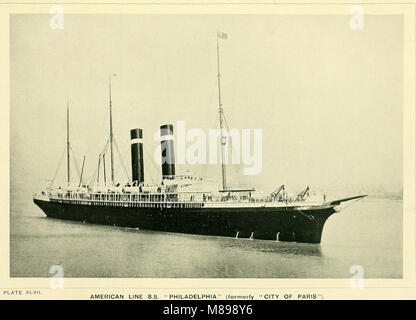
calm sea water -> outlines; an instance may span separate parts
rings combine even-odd
[[[354,265],[362,265],[366,278],[402,278],[402,200],[365,199],[330,217],[325,226],[321,244],[306,244],[165,233],[64,221],[48,218],[32,203],[30,194],[25,197],[18,197],[12,192],[11,196],[10,273],[11,277],[48,277],[51,265],[62,264],[65,277],[194,277],[215,278],[234,277],[263,278],[267,277],[300,278],[351,278],[350,267]]]

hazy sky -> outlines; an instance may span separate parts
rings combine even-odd
[[[20,182],[33,186],[34,191],[52,178],[65,146],[66,122],[66,103],[69,98],[71,109],[71,142],[80,166],[84,153],[86,157],[85,182],[90,181],[97,167],[98,157],[108,137],[108,76],[110,72],[118,75],[113,81],[113,103],[114,129],[121,154],[130,176],[129,129],[143,127],[145,148],[152,155],[157,144],[152,137],[160,125],[185,120],[188,128],[208,129],[217,127],[216,30],[226,32],[230,39],[221,41],[221,51],[223,103],[229,126],[235,128],[263,128],[263,171],[258,176],[242,177],[241,168],[229,168],[229,181],[251,184],[261,189],[270,190],[284,183],[295,189],[308,185],[319,188],[380,186],[392,190],[402,188],[403,24],[402,16],[366,16],[364,30],[350,30],[348,16],[199,15],[191,16],[146,15],[64,15],[64,30],[52,30],[49,25],[49,15],[12,15],[10,39],[11,78],[11,182],[14,187]],[[178,168],[177,173],[185,173],[186,168],[196,174],[220,178],[220,168],[212,165]],[[149,182],[161,173],[146,155],[145,176]],[[117,156],[116,180],[126,181]],[[65,160],[56,180],[65,182]]]

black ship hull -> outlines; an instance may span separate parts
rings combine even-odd
[[[205,235],[246,238],[252,237],[256,239],[300,242],[307,243],[320,243],[324,225],[326,221],[335,211],[334,206],[326,206],[302,210],[298,207],[231,207],[173,208],[148,207],[102,206],[59,202],[34,199],[34,203],[49,217],[98,224],[110,225],[158,231]]]

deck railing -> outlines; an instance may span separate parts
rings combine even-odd
[[[197,194],[185,197],[179,193],[107,193],[91,192],[87,193],[81,192],[70,192],[66,191],[54,192],[48,191],[50,192],[42,192],[34,195],[34,198],[43,199],[47,199],[50,201],[68,203],[90,204],[93,203],[98,205],[107,203],[112,204],[116,203],[121,205],[133,203],[136,204],[182,204],[187,203],[192,204],[215,203],[233,202],[234,203],[255,203],[286,202],[269,197],[261,198],[229,196],[225,196],[205,195]],[[285,203],[292,202],[293,201],[288,201]]]

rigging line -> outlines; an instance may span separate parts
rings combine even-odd
[[[52,180],[51,181],[50,186],[49,184],[49,188],[52,187],[53,184],[55,180],[61,165],[66,151],[67,149],[67,147],[65,147],[58,163],[58,165]]]
[[[80,174],[79,167],[78,169],[78,164],[76,158],[75,152],[73,151],[72,147],[70,147],[70,151],[72,152],[74,163],[75,161],[75,168],[77,172],[78,176],[79,179],[81,175]]]
[[[120,161],[125,172],[127,179],[128,181],[129,179],[129,177],[128,172],[124,164],[123,159],[120,152],[118,145],[118,144],[114,138],[113,136],[113,141],[116,147],[117,152],[120,159]]]
[[[124,151],[123,150],[122,155],[127,155],[127,163],[130,163],[131,165],[131,159],[129,151],[131,147],[131,144],[129,143],[127,144],[126,145]],[[130,178],[129,176],[128,180]],[[127,171],[128,173],[128,170]]]
[[[227,118],[224,112],[223,113],[223,119],[224,119],[228,134],[229,132],[230,134],[230,130],[227,120]],[[231,144],[231,151],[232,153],[237,149],[235,149],[236,147],[233,143],[232,145],[232,140],[229,139],[229,136],[228,139],[230,141],[229,144]]]
[[[89,181],[88,186],[93,186],[95,179],[96,181],[97,173],[95,169],[94,172],[94,173]]]
[[[144,146],[143,150],[144,148],[145,153],[148,157],[150,160],[150,164],[151,162],[155,169],[155,172],[158,172],[159,169],[158,168],[153,160],[153,159],[150,155],[150,154],[145,146]],[[155,184],[155,180],[153,176],[154,175],[150,175],[150,177],[152,181],[153,184]]]
[[[100,125],[99,127],[99,131],[97,132],[103,132],[105,125],[106,127],[107,122],[106,117],[107,119],[107,113],[108,115],[109,111],[106,107],[106,111],[103,118],[102,117]],[[99,144],[101,138],[99,137],[95,139],[96,143],[93,145],[98,145],[98,142]],[[108,143],[108,138],[107,141]]]
[[[103,131],[101,129],[103,129],[107,122],[107,120],[106,119],[109,112],[109,111],[106,107],[105,111],[106,110],[102,119],[101,120],[99,127],[100,129],[99,131]],[[104,147],[103,150],[102,154],[105,154],[108,148],[109,138],[108,138]],[[101,138],[96,138],[96,143],[93,145],[98,145],[99,142]],[[97,175],[97,174],[95,171],[93,174],[94,181]],[[91,183],[88,185],[92,185]],[[79,175],[79,172],[78,173]]]
[[[83,159],[81,171],[81,173],[79,181],[78,187],[81,187],[83,181],[82,181],[84,169],[85,164],[85,160],[86,156],[84,154]]]
[[[98,164],[97,166],[97,170],[93,170],[93,174],[91,176],[90,180],[88,180],[89,184],[88,182],[88,186],[93,186],[95,181],[97,177],[98,171]],[[101,155],[100,156],[101,158]]]
[[[95,180],[97,176],[98,165],[97,166],[96,168],[97,170],[93,170],[93,173],[89,176],[91,177],[89,181],[88,179],[89,183],[90,184],[87,184],[92,186],[93,185]],[[101,153],[100,156],[101,158]]]
[[[153,163],[152,164],[153,166],[155,170],[154,170],[153,174],[149,174],[151,180],[153,184],[156,184],[155,176],[157,175],[158,169],[152,158],[146,148],[144,148],[145,152],[145,154],[149,160],[147,162]]]
[[[94,171],[93,169],[93,173],[91,175],[89,180],[88,181],[87,179],[88,183],[87,185],[89,186],[91,185],[92,187],[94,180],[95,182],[96,174],[97,174],[95,169]],[[85,173],[84,174],[85,176]]]
[[[213,119],[212,124],[209,128],[210,130],[211,128],[214,129],[219,128],[219,114],[217,113],[215,113],[215,119]],[[199,172],[203,171],[203,174],[200,175],[205,178],[209,176],[211,176],[211,174],[207,175],[207,173],[206,169],[202,166],[196,170],[194,171],[199,174]],[[215,171],[215,174],[213,174],[217,177],[213,179],[220,179],[222,178],[216,176],[217,174],[217,171]],[[218,147],[220,145],[217,145],[217,149]],[[218,158],[218,154],[217,152],[217,156]],[[218,142],[221,143],[221,142],[222,141]],[[221,158],[221,155],[220,156]],[[187,167],[188,169],[188,166]]]
[[[125,155],[128,154],[128,150],[130,149],[130,144],[126,144],[125,146],[125,150],[124,148],[122,155],[123,154]]]
[[[94,170],[93,174],[92,175],[90,180],[88,181],[90,182],[89,185],[93,185],[93,183],[95,180],[97,176],[98,164],[97,166],[97,170]],[[109,139],[107,139],[106,143],[100,155],[100,157],[105,155],[108,149],[109,143]]]
[[[105,155],[108,149],[109,143],[109,139],[107,139],[106,143],[101,153],[103,155]]]
[[[223,117],[229,134],[230,130],[228,124],[227,119],[224,113],[223,111]],[[236,146],[235,148],[235,145],[232,144],[232,139],[231,141],[231,149],[232,153],[234,149],[235,150]]]
[[[223,112],[223,118],[227,129],[229,132],[229,126],[228,125],[227,118],[224,111]]]
[[[105,108],[104,116],[101,118],[101,122],[98,122],[96,123],[100,125],[97,128],[99,132],[100,132],[104,131],[102,129],[106,126],[107,122],[107,120],[106,119],[109,112],[108,108]],[[76,138],[70,140],[80,140],[77,138],[81,138],[78,133],[83,131],[77,130],[76,129],[73,123],[74,122],[70,123],[71,135],[72,135]],[[99,137],[95,139],[95,144],[92,145],[95,145],[93,146],[98,145],[99,141],[101,138]],[[82,104],[81,107],[82,109]]]
[[[231,155],[233,155],[236,150],[236,145],[231,142],[233,142],[232,138],[231,140],[229,135],[228,137],[228,144],[231,145]],[[240,171],[241,167],[233,165],[231,165],[231,171],[235,174],[241,175]],[[227,121],[227,117],[224,111],[223,112],[223,117],[227,130],[228,133],[230,133],[230,128]],[[241,140],[240,142],[240,147],[241,145]],[[242,184],[244,184],[244,185],[248,182]],[[229,147],[228,150],[229,152]]]

